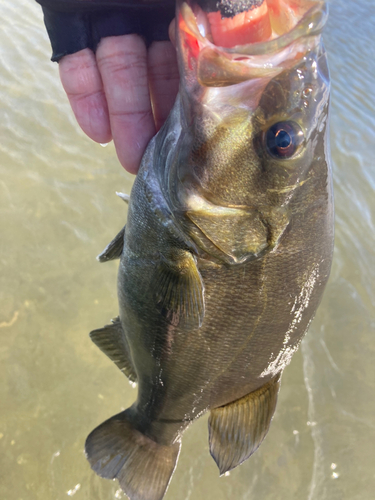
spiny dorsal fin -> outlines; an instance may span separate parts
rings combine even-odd
[[[101,351],[109,357],[128,378],[131,382],[135,382],[137,379],[136,373],[133,366],[130,358],[126,339],[119,319],[118,317],[111,321],[112,323],[102,328],[92,331],[90,335],[91,340],[98,346]]]
[[[105,262],[116,259],[121,257],[124,245],[125,229],[126,225],[107,246],[97,257],[98,262]]]
[[[130,195],[120,192],[116,192],[116,195],[119,197],[128,204],[130,199]]]
[[[218,466],[221,475],[239,465],[252,455],[260,445],[267,433],[276,407],[277,397],[279,391],[281,374],[278,374],[275,378],[257,390],[227,405],[211,410],[209,421],[209,438],[210,452]]]
[[[153,283],[156,304],[162,315],[173,325],[184,325],[190,328],[196,328],[202,325],[204,314],[204,287],[202,279],[196,264],[196,260],[191,253],[185,250],[175,249],[166,258],[162,255],[156,268]]]

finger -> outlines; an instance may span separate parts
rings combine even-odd
[[[170,40],[174,47],[176,47],[176,19],[174,18],[171,22],[169,26],[168,32]]]
[[[76,53],[63,57],[59,64],[60,77],[64,89],[67,94],[70,104],[78,122],[84,132],[92,139],[97,142],[105,143],[111,140],[111,134],[108,110],[102,82],[93,52],[89,49],[84,49]]]
[[[149,82],[155,122],[157,130],[163,125],[174,103],[178,91],[179,81],[179,77],[176,53],[175,49],[171,42],[165,41],[152,43],[148,53],[148,60]]]
[[[149,93],[147,69],[147,53],[144,41],[138,35],[125,35],[123,36],[109,37],[102,40],[97,50],[96,57],[102,79],[107,100],[112,134],[119,159],[124,168],[132,173],[136,173],[145,149],[149,141],[155,133],[155,128]]]

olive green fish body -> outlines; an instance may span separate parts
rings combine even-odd
[[[93,469],[102,477],[117,478],[131,500],[157,500],[163,497],[177,461],[182,433],[193,420],[210,410],[209,428],[210,450],[222,473],[240,464],[254,452],[265,437],[275,409],[281,373],[297,349],[319,305],[331,265],[333,241],[333,203],[328,141],[329,77],[320,32],[325,17],[323,5],[318,3],[296,29],[304,33],[283,46],[283,36],[278,46],[270,46],[269,64],[259,63],[264,54],[248,54],[246,46],[240,58],[201,39],[189,6],[181,3],[178,12],[178,52],[182,82],[178,98],[166,124],[148,146],[130,196],[127,226],[100,256],[100,261],[120,257],[118,284],[120,318],[109,326],[91,333],[93,340],[131,380],[138,382],[138,397],[133,406],[100,425],[86,440],[86,453]],[[201,51],[192,53],[196,39]]]
[[[200,248],[191,249],[196,243],[192,239],[181,240],[158,217],[157,211],[147,199],[147,194],[153,190],[147,186],[147,166],[144,164],[135,184],[129,211],[124,252],[122,256],[119,279],[120,315],[125,332],[130,341],[133,362],[139,377],[139,399],[148,404],[153,400],[152,394],[158,391],[159,405],[153,405],[153,419],[189,421],[208,409],[226,404],[257,389],[271,378],[289,362],[307,328],[320,300],[329,272],[332,248],[332,206],[329,171],[325,162],[316,163],[316,169],[309,169],[307,175],[312,177],[299,187],[288,207],[288,225],[276,247],[260,258],[236,266],[209,260]],[[161,259],[167,258],[172,248],[180,248],[194,255],[204,286],[205,311],[202,326],[194,329],[187,326],[174,325],[162,316],[157,308],[155,270]],[[183,228],[184,213],[174,218],[177,229]],[[320,148],[314,153],[325,155],[323,133]],[[154,155],[159,155],[156,142]]]

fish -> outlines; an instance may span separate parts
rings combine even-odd
[[[183,433],[196,419],[208,412],[209,450],[222,475],[246,461],[258,448],[268,432],[274,414],[283,370],[289,364],[315,314],[329,276],[333,249],[333,200],[329,142],[329,115],[330,81],[326,55],[321,36],[328,14],[325,2],[312,0],[265,0],[270,28],[263,39],[235,45],[236,35],[225,38],[228,46],[220,46],[220,27],[212,36],[209,8],[204,11],[204,2],[178,0],[176,12],[176,43],[181,82],[178,96],[166,123],[148,145],[130,195],[120,195],[129,205],[126,225],[98,257],[101,262],[119,259],[118,284],[119,315],[109,325],[91,332],[91,339],[139,389],[134,405],[103,422],[88,435],[84,450],[92,469],[102,478],[117,479],[123,491],[132,500],[162,500],[178,461]],[[242,14],[243,4],[232,2],[233,10],[221,14],[223,22]],[[262,5],[250,2],[250,11]]]

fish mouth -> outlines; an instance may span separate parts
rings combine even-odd
[[[200,84],[206,86],[225,86],[241,82],[252,78],[273,77],[283,70],[292,66],[319,43],[320,35],[328,18],[328,5],[322,0],[221,0],[217,1],[205,0],[179,0],[177,13],[179,49],[183,56],[185,74],[194,71]],[[224,10],[232,4],[239,12]]]

